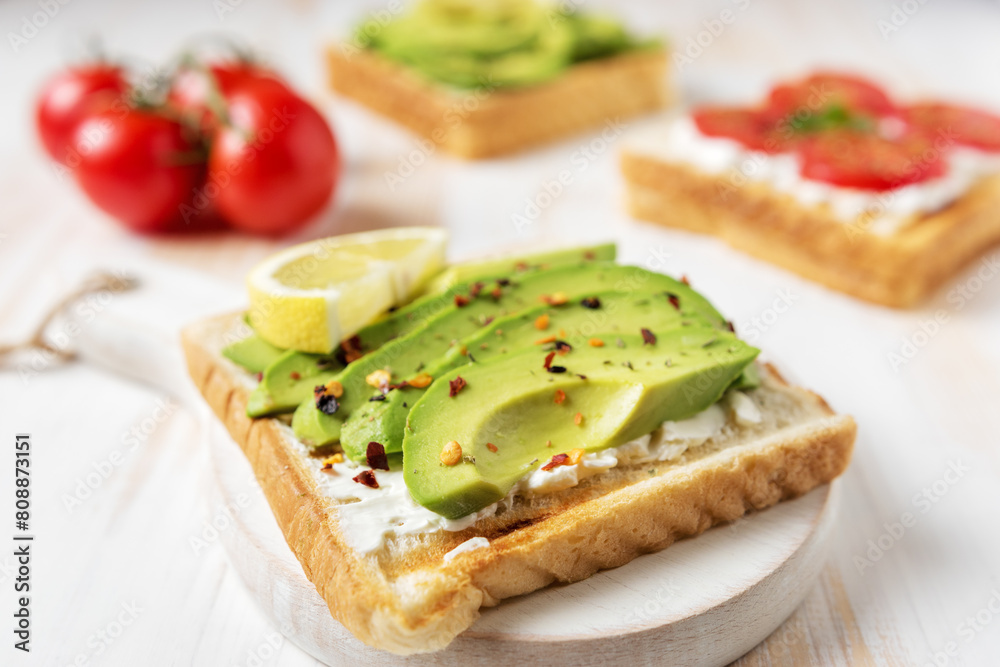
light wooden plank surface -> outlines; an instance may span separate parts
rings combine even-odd
[[[992,665],[1000,651],[1000,615],[988,607],[1000,589],[1000,380],[1000,282],[996,264],[982,263],[955,280],[970,297],[942,294],[918,311],[898,313],[851,301],[705,240],[632,221],[622,214],[613,145],[575,172],[573,183],[524,230],[511,222],[589,139],[585,137],[514,158],[470,165],[434,155],[393,192],[384,178],[416,144],[407,134],[323,93],[320,44],[381,3],[237,2],[221,18],[212,3],[119,2],[68,3],[18,51],[0,47],[0,77],[6,97],[0,111],[0,340],[18,337],[89,268],[139,267],[146,258],[194,269],[238,307],[242,273],[260,257],[290,240],[392,224],[441,224],[452,230],[456,255],[550,239],[569,241],[614,238],[629,261],[689,276],[772,358],[860,422],[855,461],[847,475],[834,552],[822,580],[792,618],[739,664]],[[29,431],[35,439],[35,651],[27,659],[4,644],[2,664],[189,665],[315,665],[315,661],[275,635],[236,579],[215,539],[191,546],[221,510],[203,505],[206,461],[194,415],[180,404],[157,423],[157,392],[76,364],[27,378],[0,372],[0,434]],[[128,236],[89,207],[78,192],[59,181],[33,144],[29,102],[43,75],[64,62],[83,38],[100,32],[110,48],[150,59],[166,58],[186,36],[212,31],[234,31],[265,52],[331,115],[346,156],[347,169],[337,205],[295,238],[279,243],[235,237],[153,240]],[[973,1],[943,3],[740,1],[719,0],[705,3],[624,2],[617,10],[640,28],[669,34],[681,49],[728,9],[736,16],[678,75],[686,99],[747,98],[773,77],[821,65],[844,65],[864,70],[910,95],[941,93],[1000,109],[1000,89],[994,85],[1000,62],[1000,5]],[[39,5],[26,1],[0,5],[2,33],[20,30]],[[0,556],[0,600],[11,609],[11,556]],[[69,510],[65,502],[92,473],[107,466],[87,498]],[[917,343],[912,359],[894,369],[887,358],[907,341]],[[940,309],[949,321],[926,340],[917,332]],[[12,476],[0,473],[0,498],[12,498]],[[117,617],[129,623],[109,644],[97,633],[118,631]],[[133,449],[127,432],[146,426],[148,431]],[[779,315],[773,303],[783,294],[792,304]],[[883,38],[879,20],[902,24]],[[894,14],[894,5],[916,9],[912,16]],[[896,528],[910,514],[910,527]]]

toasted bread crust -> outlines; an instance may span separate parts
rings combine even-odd
[[[187,328],[182,337],[190,374],[203,396],[247,456],[288,543],[335,618],[361,640],[376,647],[402,654],[439,650],[475,621],[481,607],[552,584],[584,579],[600,569],[619,566],[644,553],[664,548],[677,539],[699,534],[711,526],[799,495],[838,476],[849,463],[856,430],[852,418],[834,415],[817,396],[789,387],[790,400],[801,402],[814,419],[744,445],[733,446],[651,477],[646,471],[610,471],[609,480],[546,496],[501,516],[481,520],[476,526],[458,533],[437,533],[369,555],[356,553],[339,530],[336,502],[323,495],[286,429],[275,419],[250,420],[244,413],[249,390],[245,374],[219,355],[218,334],[238,324],[238,316],[223,316]],[[463,553],[446,563],[442,555],[475,534],[488,537],[491,547]]]
[[[883,236],[871,232],[863,218],[851,224],[839,220],[826,208],[801,206],[796,200],[761,183],[748,183],[736,188],[719,176],[702,173],[684,164],[664,162],[654,157],[625,151],[622,156],[622,168],[627,184],[628,210],[633,216],[668,226],[719,236],[732,246],[836,290],[882,305],[903,308],[919,303],[966,264],[1000,241],[1000,175],[986,178],[946,208],[914,220],[893,234]]]
[[[333,46],[326,51],[331,84],[337,92],[355,99],[383,115],[409,128],[450,154],[471,159],[491,157],[516,152],[613,121],[661,108],[668,102],[666,83],[666,54],[662,51],[640,51],[578,64],[554,80],[526,88],[457,92],[423,78],[417,73],[370,51],[350,49]]]

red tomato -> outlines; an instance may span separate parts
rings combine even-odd
[[[915,133],[890,140],[874,134],[845,131],[835,131],[814,136],[800,146],[802,162],[801,172],[804,177],[846,187],[879,191],[892,189],[927,180],[944,174],[947,166],[943,156],[926,137]]]
[[[909,106],[904,111],[906,119],[911,125],[933,135],[939,133],[948,140],[989,151],[1000,151],[1000,116],[976,109],[932,102]]]
[[[36,109],[36,126],[45,149],[52,158],[62,164],[66,164],[70,159],[70,152],[76,128],[85,117],[98,109],[109,105],[128,91],[128,85],[124,71],[119,67],[107,64],[99,64],[65,70],[47,82],[40,93]]]
[[[208,66],[208,72],[197,69],[182,69],[173,82],[168,97],[168,102],[183,113],[190,114],[192,118],[207,135],[213,132],[218,123],[216,112],[212,110],[208,99],[212,83],[217,86],[220,97],[219,103],[224,104],[228,94],[246,82],[264,78],[279,83],[277,76],[271,71],[248,62],[237,61],[212,64]]]
[[[232,226],[245,231],[264,234],[283,233],[299,227],[322,208],[333,193],[339,171],[339,155],[332,131],[318,111],[278,82],[265,79],[257,79],[238,86],[228,94],[228,112],[231,125],[220,127],[212,144],[209,157],[209,176],[206,191],[217,190],[214,199],[220,213]]]
[[[832,105],[840,105],[853,112],[872,114],[878,116],[891,115],[896,112],[896,107],[882,89],[872,82],[857,76],[830,72],[818,72],[796,83],[778,85],[770,91],[768,104],[769,109],[778,116],[786,116],[790,114],[814,112]]]
[[[693,120],[701,133],[707,136],[728,138],[737,141],[752,150],[776,153],[787,150],[790,139],[782,135],[771,117],[758,110],[745,108],[707,107],[696,110],[692,113]]]
[[[75,173],[81,187],[96,205],[134,230],[145,232],[167,231],[184,227],[181,205],[189,205],[203,179],[205,171],[204,156],[199,145],[186,127],[176,121],[151,111],[128,108],[101,111],[84,120],[77,129],[74,147],[82,157]]]

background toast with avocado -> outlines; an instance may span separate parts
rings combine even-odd
[[[336,90],[412,130],[455,156],[476,159],[511,153],[660,108],[669,102],[665,48],[655,40],[635,40],[616,19],[567,10],[562,4],[521,0],[481,3],[470,0],[425,0],[413,3],[404,14],[387,19],[374,16],[360,25],[353,37],[327,49],[331,85]]]
[[[819,396],[787,384],[771,367],[751,365],[757,351],[736,339],[713,309],[702,319],[684,316],[686,299],[704,299],[695,294],[660,293],[659,305],[683,316],[663,321],[659,337],[644,329],[640,337],[622,310],[623,333],[596,333],[585,348],[567,332],[578,348],[523,346],[509,356],[449,367],[416,399],[402,444],[407,470],[386,473],[368,452],[369,469],[311,452],[282,419],[247,417],[247,405],[256,382],[253,374],[223,356],[221,351],[246,329],[239,314],[219,317],[189,327],[182,336],[191,378],[249,459],[286,539],[337,620],[368,645],[402,654],[439,650],[475,621],[481,607],[555,583],[577,581],[720,523],[799,495],[840,475],[849,462],[856,430],[852,418],[834,414]],[[515,481],[518,464],[539,475],[543,456],[560,465],[570,457],[608,453],[602,446],[618,445],[666,420],[692,380],[700,380],[698,416],[714,411],[718,426],[672,456],[653,460],[626,457],[597,474],[544,493],[512,493],[490,506]],[[496,432],[507,432],[503,463],[492,442],[474,442],[480,424],[463,416],[480,410]],[[464,432],[465,454],[447,462],[439,441],[450,432]],[[407,530],[404,505],[429,513],[446,523]],[[561,449],[578,427],[586,437],[577,454]],[[755,367],[761,376],[741,385],[741,370]],[[753,415],[745,418],[735,398],[751,402]],[[383,483],[377,490],[367,485],[363,469]],[[333,493],[338,484],[357,496]],[[385,390],[403,395],[404,387]],[[582,409],[585,420],[572,415]]]

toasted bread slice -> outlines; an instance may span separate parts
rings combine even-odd
[[[963,266],[1000,241],[1000,175],[984,178],[944,209],[913,217],[892,234],[877,234],[871,228],[871,220],[862,216],[853,222],[840,220],[824,206],[804,206],[790,195],[778,191],[763,183],[751,182],[734,189],[724,175],[703,173],[685,164],[665,161],[654,156],[626,150],[622,156],[622,168],[627,186],[627,203],[630,215],[667,226],[716,235],[734,247],[832,288],[875,303],[899,308],[910,307],[923,300]]]
[[[516,497],[509,505],[460,532],[439,531],[392,538],[370,554],[356,551],[341,526],[338,503],[320,490],[324,472],[284,423],[276,419],[249,420],[244,410],[254,379],[219,354],[240,328],[239,315],[226,315],[192,325],[182,333],[190,375],[209,404],[248,457],[288,543],[335,617],[363,642],[401,655],[441,649],[476,620],[482,607],[559,582],[579,581],[602,569],[623,565],[641,554],[665,548],[678,539],[699,534],[711,526],[800,495],[837,477],[848,465],[856,434],[852,418],[835,414],[819,396],[787,384],[772,368],[765,371],[763,385],[750,392],[762,415],[761,423],[743,426],[733,418],[720,434],[672,462],[621,466],[582,481],[578,486],[556,493],[528,498]],[[455,547],[476,536],[487,538],[489,546],[444,557]]]
[[[663,107],[668,103],[666,53],[662,50],[643,50],[577,64],[554,80],[530,87],[461,92],[427,80],[415,72],[373,52],[332,46],[327,52],[330,81],[334,90],[359,102],[412,130],[450,154],[469,159],[486,158],[515,152]]]

